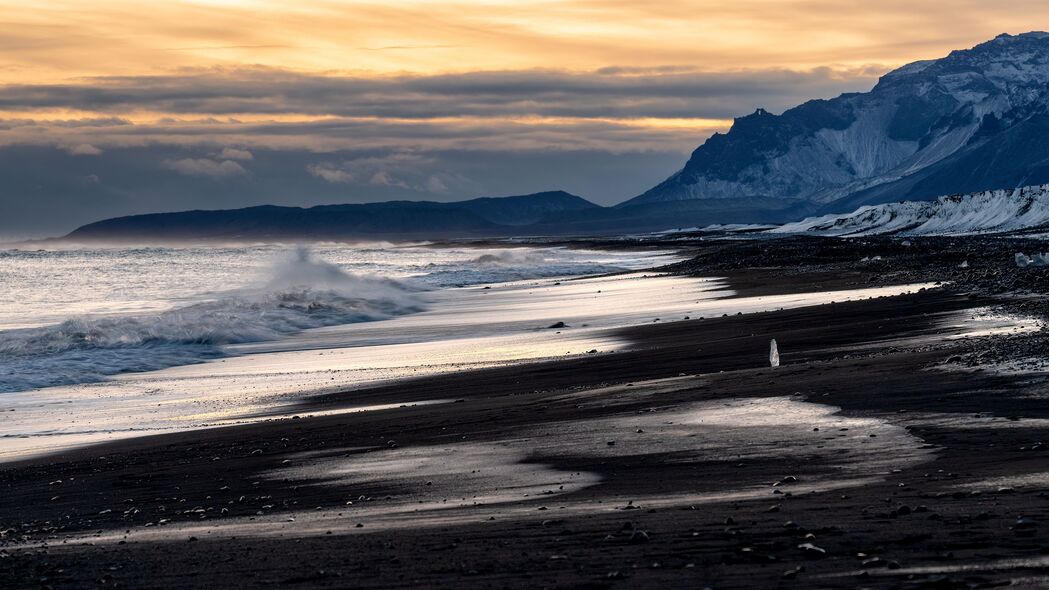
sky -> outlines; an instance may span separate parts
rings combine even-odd
[[[62,234],[81,224],[114,215],[201,208],[228,208],[259,204],[308,205],[401,199],[446,201],[562,189],[606,205],[634,197],[681,167],[694,147],[760,106],[776,113],[807,100],[870,89],[884,72],[912,61],[939,57],[1005,33],[1021,33],[1049,20],[1049,2],[1028,0],[853,1],[849,0],[578,0],[390,0],[370,2],[227,0],[149,2],[116,0],[0,2],[0,239]]]

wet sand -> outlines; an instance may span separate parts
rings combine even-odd
[[[290,416],[299,411],[298,400],[335,392],[343,394],[379,383],[592,354],[607,354],[620,349],[628,342],[619,335],[619,328],[692,317],[711,317],[806,306],[838,300],[867,298],[919,290],[923,285],[898,285],[817,293],[741,296],[718,279],[632,273],[595,277],[530,280],[428,292],[430,306],[427,310],[386,320],[341,325],[309,330],[275,341],[224,346],[227,357],[155,371],[124,374],[99,382],[4,393],[0,398],[0,463],[69,448],[155,434],[242,424],[269,417]],[[401,400],[391,398],[353,411],[399,404]]]
[[[1043,441],[1049,441],[1049,414],[1044,377],[961,369],[945,361],[974,345],[965,319],[994,300],[933,289],[909,295],[698,320],[663,322],[618,331],[629,348],[617,352],[435,376],[311,398],[301,403],[297,418],[125,440],[0,466],[0,579],[5,587],[211,587],[257,585],[296,587],[904,587],[963,588],[1002,585],[1043,588],[1049,581],[1049,466]],[[732,275],[729,286],[746,295],[750,284],[763,295],[805,289],[805,278],[778,281],[778,291],[757,273]],[[783,366],[768,368],[768,341],[777,338]],[[399,407],[352,414],[345,409],[392,403]],[[819,277],[822,289],[835,277]]]

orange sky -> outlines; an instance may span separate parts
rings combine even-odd
[[[821,67],[844,79],[880,73],[909,61],[941,56],[952,48],[967,47],[1001,32],[1022,32],[1038,22],[1049,22],[1049,2],[1022,0],[990,3],[976,0],[929,1],[775,0],[692,1],[576,0],[343,1],[207,0],[160,2],[117,0],[22,2],[0,0],[0,84],[92,83],[90,77],[155,75],[209,68],[265,67],[328,76],[350,75],[373,78],[407,74],[415,75],[544,69],[583,73],[611,67],[651,74],[683,68],[710,73],[746,70],[810,70]],[[707,130],[725,128],[729,119],[700,113],[695,117],[625,116],[623,124]],[[38,118],[55,119],[56,113],[82,116],[75,104],[56,109],[21,109]],[[130,109],[124,116],[141,121],[148,108]]]
[[[774,0],[692,1],[574,0],[345,1],[208,0],[165,2],[116,0],[24,2],[0,1],[0,71],[5,82],[45,82],[77,76],[154,74],[175,68],[256,64],[305,71],[366,71],[376,75],[403,72],[427,73],[501,69],[554,68],[585,71],[608,66],[650,67],[680,65],[709,70],[776,67],[806,69],[818,66],[893,66],[985,40],[1001,32],[1021,32],[1049,19],[1049,2],[1018,0],[994,2],[971,0],[928,1]]]

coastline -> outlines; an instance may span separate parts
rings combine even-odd
[[[1045,378],[945,369],[943,363],[975,342],[955,320],[998,301],[989,296],[936,289],[904,295],[699,320],[663,322],[618,330],[630,348],[616,353],[440,375],[310,398],[298,409],[303,417],[121,441],[0,466],[0,524],[4,530],[0,573],[16,587],[77,584],[99,579],[126,585],[191,587],[252,582],[326,587],[387,587],[403,585],[653,587],[687,576],[698,586],[731,587],[799,582],[826,587],[892,587],[911,583],[956,587],[1029,579],[1041,567],[1039,522],[1049,515],[1040,487],[1041,452],[1030,448],[1049,436],[1049,411],[1029,402]],[[735,272],[727,279],[737,296],[805,291],[804,284],[826,286],[828,277],[786,279],[760,270]],[[784,366],[769,370],[767,345],[771,336],[778,340]],[[393,403],[399,407],[359,413],[328,413],[339,409]],[[837,276],[843,286],[857,277]]]

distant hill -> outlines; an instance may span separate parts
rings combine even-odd
[[[553,191],[528,195],[497,198],[481,198],[458,202],[397,201],[377,203],[316,206],[311,208],[266,206],[227,210],[204,210],[138,215],[106,219],[77,228],[63,239],[79,241],[152,242],[191,240],[220,241],[288,239],[333,240],[371,238],[429,238],[502,236],[522,233],[520,228],[555,219],[560,215],[573,215],[602,209],[589,201],[562,191]]]
[[[492,223],[511,226],[524,226],[534,224],[542,220],[553,218],[568,213],[591,212],[602,208],[582,198],[563,191],[550,191],[520,196],[498,197],[486,197],[463,201],[451,204],[465,209]]]

